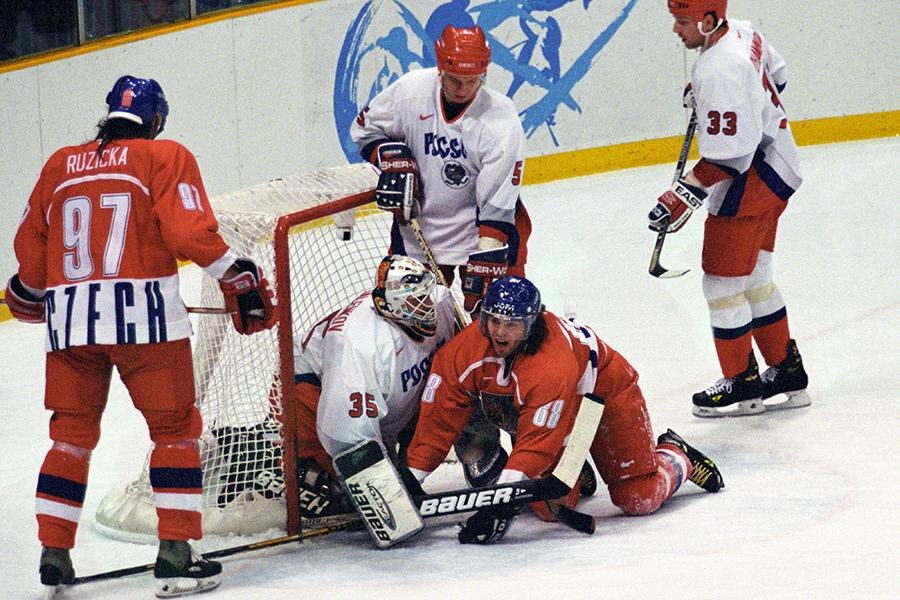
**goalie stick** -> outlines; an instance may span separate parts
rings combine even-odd
[[[417,219],[414,217],[409,220],[409,224],[413,230],[419,246],[426,258],[429,268],[434,272],[437,279],[440,284],[445,287],[449,287],[445,278],[435,259]],[[471,322],[469,315],[461,308],[455,297],[453,301],[457,327],[461,330]]]
[[[691,269],[675,270],[666,270],[660,263],[660,256],[670,220],[670,218],[663,220],[654,246],[649,267],[649,273],[655,277],[660,278],[674,278],[679,277],[687,273]],[[682,176],[697,125],[696,111],[694,109],[691,114],[676,167],[673,179],[673,183]]]

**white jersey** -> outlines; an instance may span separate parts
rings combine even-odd
[[[386,138],[404,143],[411,148],[420,170],[423,200],[418,220],[438,263],[444,265],[463,265],[478,246],[478,224],[485,224],[501,231],[515,228],[516,209],[524,160],[524,132],[513,102],[502,94],[482,86],[469,106],[452,121],[447,121],[442,108],[439,76],[436,67],[413,71],[404,75],[375,97],[351,126],[351,138],[362,148],[373,141]],[[399,227],[403,248],[398,248],[396,239],[392,240],[393,248],[421,261],[425,261],[410,227]]]
[[[701,53],[692,70],[692,83],[698,121],[697,138],[701,157],[734,170],[736,177],[710,187],[709,213],[732,217],[737,211],[743,191],[731,188],[735,185],[744,186],[737,176],[744,173],[754,164],[767,187],[786,200],[801,184],[798,153],[778,91],[786,82],[786,64],[783,58],[749,22],[728,20],[729,31],[713,45]]]
[[[452,337],[455,325],[453,299],[447,288],[436,286],[435,291],[437,327],[435,335],[416,341],[397,324],[376,313],[369,291],[360,295],[346,307],[319,322],[295,342],[295,371],[298,377],[308,381],[320,381],[321,389],[317,413],[317,434],[324,448],[332,457],[360,442],[374,439],[390,444],[402,428],[415,417],[421,392],[427,379],[433,355],[437,349]]]

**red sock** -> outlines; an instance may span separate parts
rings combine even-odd
[[[85,496],[89,467],[89,452],[85,450],[80,456],[54,446],[47,454],[40,470],[36,494],[36,515],[38,523],[38,537],[44,547],[63,548],[70,549],[74,547],[76,533]]]

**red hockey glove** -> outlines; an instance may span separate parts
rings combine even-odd
[[[219,280],[220,287],[224,295],[226,310],[231,314],[234,327],[238,333],[248,335],[271,328],[275,323],[276,315],[272,301],[273,294],[261,270],[251,259],[242,258],[235,261],[233,267],[241,272],[232,278]]]
[[[386,142],[377,147],[377,165],[381,171],[375,192],[376,205],[381,209],[393,213],[401,224],[405,224],[419,213],[420,186],[419,181],[420,177],[417,162],[413,156],[412,151],[407,145],[399,142]]]
[[[708,194],[701,188],[686,183],[683,179],[679,179],[671,186],[673,187],[658,198],[658,203],[648,215],[650,229],[659,232],[665,225],[667,233],[677,232],[686,222],[694,210],[701,207]]]
[[[507,257],[508,245],[497,248],[486,250],[480,250],[470,254],[465,270],[462,286],[462,291],[464,295],[464,309],[471,314],[476,313],[489,285],[495,280],[505,276],[508,268]]]
[[[26,287],[17,274],[9,279],[5,293],[5,301],[13,317],[20,321],[28,323],[43,323],[45,319],[44,294]]]

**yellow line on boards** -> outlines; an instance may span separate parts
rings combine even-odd
[[[540,184],[562,179],[616,170],[673,162],[678,155],[684,136],[678,136],[654,139],[527,158],[525,172],[525,184]],[[810,145],[896,136],[900,134],[900,110],[840,116],[792,122],[791,127],[798,145]],[[696,143],[691,151],[691,158],[697,158]]]

